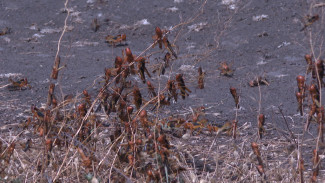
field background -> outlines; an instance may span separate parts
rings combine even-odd
[[[169,106],[164,106],[156,113],[148,108],[148,112],[152,118],[161,119],[172,115],[187,119],[191,116],[194,109],[204,106],[205,110],[204,118],[212,125],[221,126],[227,121],[238,120],[237,139],[233,141],[232,136],[211,134],[204,127],[201,133],[195,132],[188,137],[183,135],[176,137],[169,133],[170,143],[174,145],[178,153],[188,157],[184,165],[187,169],[182,176],[183,181],[194,182],[238,182],[265,181],[259,174],[255,167],[256,160],[250,146],[251,142],[258,142],[264,162],[267,180],[273,182],[298,182],[297,165],[297,151],[294,141],[301,142],[304,127],[309,109],[306,101],[304,116],[300,116],[295,94],[297,90],[296,75],[304,75],[310,83],[312,75],[306,75],[307,66],[304,56],[314,51],[315,57],[324,59],[324,15],[325,6],[314,6],[322,2],[311,0],[209,0],[205,1],[189,0],[166,0],[162,1],[142,0],[127,1],[123,0],[70,0],[65,8],[65,1],[13,0],[2,0],[0,4],[0,29],[9,27],[11,32],[0,37],[0,137],[5,146],[16,140],[16,150],[11,160],[12,165],[3,172],[1,179],[33,182],[42,179],[36,168],[36,154],[42,151],[39,136],[31,129],[22,129],[22,125],[32,114],[30,108],[31,104],[40,107],[45,104],[54,60],[58,50],[58,41],[63,32],[65,18],[67,18],[67,29],[61,40],[59,54],[61,58],[61,64],[67,66],[59,72],[59,79],[55,81],[57,97],[61,101],[65,95],[79,96],[85,88],[94,99],[101,88],[105,68],[114,67],[115,56],[121,56],[124,49],[129,47],[134,55],[138,55],[152,44],[155,27],[173,30],[167,35],[177,53],[178,59],[173,60],[165,75],[160,77],[153,73],[149,80],[158,88],[163,89],[168,78],[174,78],[176,74],[182,73],[186,84],[192,92],[186,100],[180,98]],[[317,125],[312,123],[309,132],[300,146],[305,163],[304,175],[308,182],[312,174],[312,151],[315,147],[317,135]],[[79,163],[77,171],[65,164],[71,175],[60,172],[58,180],[62,182],[85,181],[85,171]],[[150,73],[154,70],[166,54],[157,47],[145,51],[144,56],[150,55],[147,66]],[[27,77],[32,89],[8,91],[9,77],[16,79]],[[127,38],[126,45],[113,46],[105,42],[106,35],[126,34]],[[265,136],[260,140],[257,135],[257,117],[261,112],[265,115]],[[219,68],[222,62],[227,62],[234,71],[233,77],[221,76]],[[258,76],[265,77],[270,84],[251,88],[247,83]],[[197,70],[200,66],[205,73],[205,88],[201,90],[197,85]],[[236,110],[234,101],[229,91],[229,87],[235,87],[240,97],[240,109]],[[320,19],[301,32],[306,20],[305,16],[319,14]],[[143,93],[143,97],[148,100],[146,85],[142,83],[138,76],[131,76]],[[21,146],[27,139],[31,139],[33,144],[30,150],[24,152]],[[55,179],[57,170],[51,166],[51,171],[47,169],[47,180]],[[325,179],[325,164],[321,160],[320,167],[319,180]],[[92,29],[91,24],[94,18],[98,19],[100,27],[95,33]],[[106,182],[108,175],[97,172],[98,177],[102,182]],[[324,159],[324,143],[319,146],[320,159]],[[103,139],[108,137],[104,129],[99,134]],[[102,152],[98,152],[99,157],[108,150],[103,147]],[[142,181],[146,179],[131,178],[132,181]],[[73,154],[70,158],[78,158],[79,154]],[[295,138],[289,135],[292,131]],[[105,119],[107,124],[111,119]]]

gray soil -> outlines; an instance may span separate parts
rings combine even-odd
[[[297,90],[296,75],[305,75],[307,66],[303,55],[310,54],[313,47],[315,55],[324,59],[324,7],[310,8],[314,1],[293,0],[213,0],[205,2],[200,0],[166,0],[162,1],[144,0],[125,1],[121,0],[71,0],[68,5],[70,15],[67,20],[68,29],[63,36],[60,48],[61,64],[67,66],[59,72],[59,79],[55,82],[59,98],[68,94],[78,95],[86,88],[94,98],[102,85],[104,68],[114,67],[115,56],[121,56],[124,49],[128,46],[136,56],[153,43],[152,37],[156,26],[166,29],[176,26],[167,37],[175,46],[178,58],[173,60],[165,75],[159,77],[155,72],[149,80],[156,86],[163,89],[168,78],[175,78],[175,74],[182,73],[186,84],[192,92],[186,100],[179,98],[177,102],[170,106],[164,106],[160,117],[173,114],[186,117],[192,114],[191,110],[204,105],[206,112],[206,117],[211,124],[221,125],[226,121],[234,121],[236,114],[235,103],[229,91],[229,87],[235,87],[240,97],[240,108],[237,112],[238,126],[242,129],[238,138],[248,138],[247,143],[257,140],[257,115],[262,112],[266,117],[266,139],[282,138],[286,141],[280,130],[285,130],[284,134],[289,134],[286,124],[279,110],[281,108],[291,131],[298,137],[302,134],[307,115],[301,117],[297,110],[297,103],[295,94]],[[57,50],[59,38],[62,32],[67,13],[64,9],[64,0],[49,1],[29,0],[30,1],[8,0],[0,2],[0,29],[9,27],[11,32],[0,37],[0,118],[1,138],[10,141],[13,137],[7,134],[18,134],[21,130],[19,125],[32,115],[30,111],[31,104],[41,107],[46,101],[51,71]],[[144,57],[150,55],[147,66],[151,73],[163,60],[165,52],[156,47],[144,53]],[[27,78],[32,89],[10,91],[6,86],[10,75],[14,79]],[[124,33],[127,37],[126,44],[113,46],[104,41],[107,35],[116,35]],[[219,68],[222,62],[227,62],[234,71],[233,77],[221,76]],[[305,162],[311,176],[311,151],[315,143],[308,140],[311,146],[305,146]],[[270,84],[251,88],[247,83],[258,76],[265,77]],[[301,31],[306,20],[305,15],[320,14],[320,20]],[[205,73],[205,88],[201,90],[197,85],[197,70],[200,66]],[[139,87],[143,89],[143,96],[147,101],[146,87],[137,76],[132,76]],[[94,18],[98,18],[100,26],[97,32],[92,30],[91,23]],[[197,148],[201,145],[200,136],[187,142]],[[317,125],[312,123],[310,133],[317,137]],[[209,148],[212,138],[204,145]],[[320,177],[324,177],[325,172],[321,170]],[[311,82],[311,76],[307,75],[307,81]],[[309,111],[307,104],[304,112]],[[313,137],[308,134],[307,139]],[[322,161],[321,167],[325,166]]]

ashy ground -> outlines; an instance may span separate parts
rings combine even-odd
[[[267,181],[276,182],[298,182],[297,165],[297,150],[294,142],[298,140],[305,163],[304,177],[308,182],[312,174],[312,150],[316,147],[317,131],[317,124],[313,123],[302,141],[303,129],[309,110],[310,99],[306,100],[304,105],[305,115],[301,117],[297,110],[298,106],[295,94],[298,90],[296,80],[297,75],[306,76],[308,85],[311,81],[311,75],[306,75],[307,64],[304,55],[313,53],[315,57],[324,59],[325,7],[321,1],[311,0],[168,0],[161,1],[143,0],[126,1],[122,0],[69,0],[65,8],[65,1],[13,0],[2,0],[0,4],[0,31],[6,27],[10,28],[10,33],[0,36],[0,137],[4,146],[14,141],[18,141],[12,161],[23,168],[6,170],[11,180],[15,177],[22,181],[32,182],[38,180],[37,168],[33,158],[28,159],[29,153],[41,152],[38,148],[24,152],[19,144],[31,139],[34,143],[38,142],[38,136],[31,130],[23,130],[21,126],[32,114],[30,108],[33,103],[37,108],[45,105],[54,60],[57,53],[61,56],[61,65],[67,65],[59,73],[59,78],[56,82],[56,91],[60,100],[66,95],[79,96],[85,88],[92,96],[96,96],[101,88],[104,74],[104,68],[113,68],[115,56],[122,56],[122,51],[128,46],[136,56],[147,50],[142,56],[147,56],[147,67],[152,76],[149,80],[155,85],[156,89],[163,89],[167,80],[181,73],[188,88],[192,91],[186,101],[180,98],[169,106],[162,106],[158,115],[151,110],[150,115],[160,118],[175,116],[186,119],[190,118],[194,110],[202,106],[206,109],[204,117],[209,124],[221,126],[227,121],[238,120],[237,139],[233,140],[231,136],[210,134],[204,126],[200,134],[196,129],[192,135],[184,134],[178,137],[170,135],[170,142],[184,158],[187,169],[182,179],[192,182],[206,181],[211,182],[240,182],[263,181],[255,166],[256,162],[251,146],[251,142],[258,142],[264,162]],[[164,76],[153,72],[163,60],[165,53],[157,47],[146,50],[153,42],[156,26],[170,31],[168,38],[173,45],[178,57],[172,61]],[[32,88],[12,91],[8,89],[9,78],[16,80],[26,77]],[[111,45],[105,41],[106,35],[126,34],[127,39],[125,44]],[[266,116],[265,125],[266,134],[260,140],[257,135],[257,116],[261,113]],[[219,69],[224,61],[235,71],[231,77],[221,75]],[[199,66],[205,73],[205,89],[199,89],[197,83]],[[249,86],[248,82],[259,76],[266,79],[269,85]],[[240,98],[240,108],[237,110],[229,89],[235,87]],[[146,92],[146,85],[142,83],[138,76],[131,76],[143,93],[145,100],[149,98]],[[311,16],[319,14],[319,20],[302,30],[307,21],[307,15]],[[325,178],[324,162],[320,161],[319,181]],[[72,173],[70,178],[62,173],[61,182],[77,181]],[[91,24],[96,17],[99,23],[99,29],[94,31]],[[320,158],[324,159],[324,146],[320,145],[319,150]],[[65,18],[67,26],[58,48],[58,42],[64,28]],[[104,183],[108,176],[98,174]],[[56,177],[54,173],[48,175],[50,181]]]

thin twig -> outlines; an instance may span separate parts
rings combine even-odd
[[[295,137],[293,133],[289,127],[288,123],[283,113],[282,109],[278,106],[279,111],[281,114],[285,122],[287,128],[291,136],[291,139],[292,137],[296,145],[297,144],[298,144]]]
[[[314,8],[319,7],[325,6],[325,3],[319,3],[317,4],[316,4],[313,6]]]

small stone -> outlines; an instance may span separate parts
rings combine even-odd
[[[189,139],[191,135],[189,133],[185,133],[182,137],[184,140],[188,140]]]

